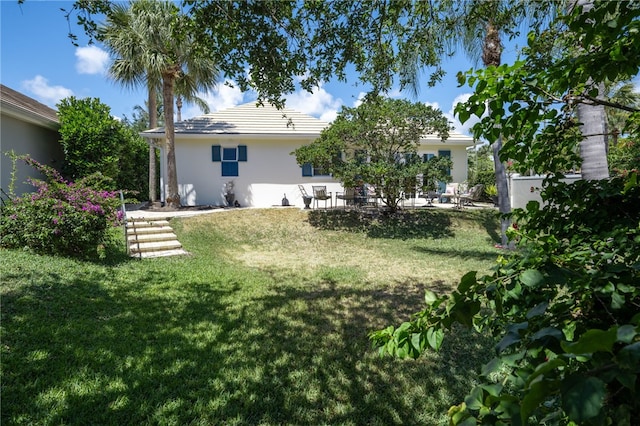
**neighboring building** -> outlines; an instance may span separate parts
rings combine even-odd
[[[0,186],[5,193],[9,193],[9,187],[11,182],[13,166],[11,158],[4,154],[11,151],[18,155],[29,154],[32,158],[41,163],[58,169],[62,166],[64,159],[64,154],[60,144],[59,127],[60,127],[56,111],[37,101],[3,85],[0,85],[0,150],[1,154],[0,167]],[[31,167],[18,161],[14,190],[16,195],[33,191],[34,187],[25,182],[30,177],[39,178],[43,177]]]
[[[329,192],[343,191],[340,183],[310,167],[299,167],[292,152],[297,148],[312,143],[329,124],[318,119],[290,109],[279,110],[272,106],[259,107],[253,102],[217,112],[196,117],[175,124],[175,144],[178,182],[182,205],[225,205],[225,185],[233,180],[235,199],[244,207],[268,207],[280,204],[285,195],[292,205],[304,206],[298,185],[302,183],[310,194],[312,185],[326,185]],[[444,144],[436,136],[424,138],[419,154],[450,155],[453,162],[452,177],[455,182],[461,182],[467,179],[467,147],[474,145],[471,137],[453,133]],[[141,133],[144,138],[161,140],[161,186],[164,190],[161,199],[165,199],[167,176],[164,128],[156,128]]]

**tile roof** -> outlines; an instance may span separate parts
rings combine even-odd
[[[0,99],[2,107],[2,112],[46,127],[58,129],[59,123],[57,112],[53,109],[39,102],[4,85],[0,85]]]
[[[180,135],[244,134],[257,135],[318,135],[329,124],[312,116],[285,108],[280,110],[271,105],[257,106],[255,102],[245,104],[175,123],[175,134]],[[164,134],[164,127],[144,131],[142,134],[148,137],[159,134]]]
[[[291,109],[279,109],[271,105],[257,106],[255,102],[251,102],[212,113],[199,116],[190,119],[175,123],[175,134],[180,136],[197,137],[216,135],[268,135],[312,136],[316,137],[330,124],[311,116]],[[446,144],[472,146],[474,142],[472,137],[458,133],[454,131],[450,131]],[[144,137],[151,138],[164,138],[164,126],[141,132]],[[441,143],[440,138],[435,135],[425,135],[420,142],[431,144]]]

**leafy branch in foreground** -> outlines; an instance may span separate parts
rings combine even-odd
[[[499,259],[492,275],[478,278],[474,271],[464,275],[456,291],[447,296],[426,293],[426,308],[405,324],[373,332],[370,337],[382,354],[416,358],[429,349],[440,349],[456,323],[490,335],[496,339],[495,358],[482,369],[478,384],[463,401],[449,410],[451,424],[546,424],[625,425],[640,424],[640,188],[637,171],[632,170],[612,179],[582,180],[569,184],[562,182],[562,172],[580,165],[577,148],[583,140],[574,102],[591,101],[598,83],[636,76],[640,65],[638,36],[640,9],[638,1],[620,2],[595,1],[589,13],[576,12],[563,24],[568,31],[560,34],[568,45],[589,45],[589,51],[564,50],[559,57],[547,57],[530,35],[528,57],[518,62],[458,76],[475,89],[468,102],[457,105],[456,112],[463,123],[473,114],[482,119],[474,128],[475,135],[491,141],[505,137],[501,158],[515,160],[518,171],[532,171],[546,176],[541,195],[544,205],[531,201],[525,210],[515,210],[510,238],[519,245],[514,253]],[[632,113],[624,126],[632,137],[637,137],[638,128]]]
[[[497,339],[495,358],[483,368],[480,378],[481,384],[472,390],[463,403],[452,408],[449,414],[453,424],[474,424],[479,421],[495,424],[526,424],[528,419],[541,423],[622,424],[637,424],[640,419],[639,377],[640,371],[640,262],[640,188],[636,174],[606,182],[578,182],[570,191],[569,184],[558,183],[547,191],[550,203],[540,210],[536,202],[530,203],[527,212],[519,212],[520,219],[525,219],[511,236],[520,241],[518,252],[500,259],[493,275],[477,278],[475,271],[466,274],[453,294],[441,296],[426,292],[426,307],[409,322],[372,333],[371,338],[382,354],[415,358],[428,349],[440,350],[446,333],[456,323],[489,333]]]

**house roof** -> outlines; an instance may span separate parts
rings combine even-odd
[[[184,138],[209,138],[215,135],[252,135],[266,137],[281,136],[304,137],[317,137],[329,123],[288,108],[280,109],[268,104],[257,106],[255,102],[251,102],[212,113],[199,116],[190,119],[175,123],[175,135]],[[456,132],[450,132],[446,144],[453,145],[473,146],[473,138]],[[151,139],[163,139],[165,130],[163,126],[140,133],[143,137]],[[427,135],[420,140],[424,144],[435,144],[442,143],[438,135]]]
[[[255,102],[245,104],[175,123],[175,135],[190,137],[218,135],[263,135],[318,136],[329,123],[291,109],[278,109],[271,105],[257,106]],[[165,129],[162,127],[141,132],[144,137],[151,138],[163,137]]]
[[[55,110],[39,102],[4,85],[0,85],[0,101],[2,113],[35,124],[45,127],[58,130],[59,126],[59,122],[57,114]]]

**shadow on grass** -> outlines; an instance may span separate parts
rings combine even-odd
[[[445,256],[455,258],[494,261],[497,259],[499,252],[497,249],[489,248],[485,251],[477,250],[467,250],[463,249],[455,250],[444,250],[441,248],[436,248],[438,249],[417,246],[412,249],[423,254]]]
[[[413,362],[379,358],[370,349],[367,332],[407,320],[410,314],[422,308],[424,286],[410,285],[379,290],[350,288],[329,281],[315,280],[294,287],[289,283],[274,283],[264,291],[247,290],[240,281],[210,279],[203,282],[173,282],[169,285],[160,270],[143,274],[122,285],[105,284],[122,279],[111,270],[100,269],[68,280],[53,272],[25,277],[18,273],[2,278],[25,283],[2,293],[2,402],[2,424],[385,424],[437,424],[450,405],[459,402],[472,383],[473,372],[490,352],[490,342],[466,331],[455,331],[442,352]]]
[[[309,212],[308,220],[311,225],[320,229],[333,230],[340,230],[352,232],[365,232],[369,237],[380,238],[408,239],[415,238],[445,238],[454,236],[450,214],[441,211],[427,210],[401,211],[392,214],[377,210],[372,211],[364,210],[336,210],[314,210]]]

